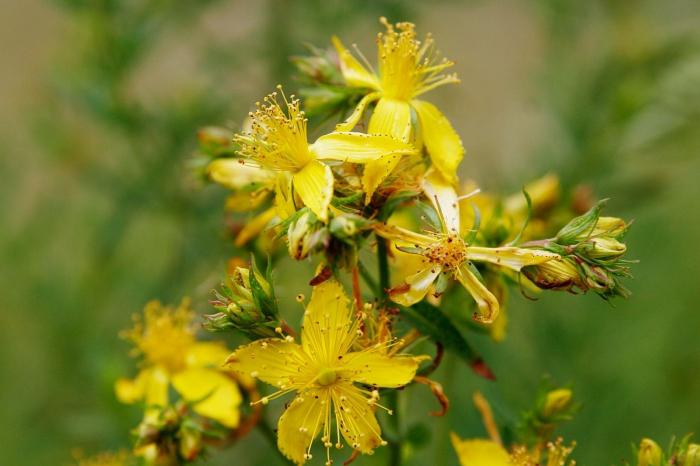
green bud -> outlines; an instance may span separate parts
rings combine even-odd
[[[606,201],[600,201],[599,203],[584,214],[573,219],[558,232],[555,239],[556,243],[563,245],[570,245],[578,243],[590,235],[599,219],[601,210]]]
[[[198,131],[197,136],[200,150],[204,153],[211,156],[217,157],[225,155],[233,155],[235,151],[235,146],[233,142],[233,132],[227,129],[219,127],[204,127]]]
[[[234,329],[241,331],[253,339],[274,336],[274,329],[279,323],[278,310],[273,288],[270,280],[261,273],[253,262],[252,268],[236,267],[231,275],[225,280],[220,290],[215,292],[216,299],[211,301],[218,313],[205,316],[204,328],[210,331],[224,331]]]

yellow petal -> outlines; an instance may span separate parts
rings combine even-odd
[[[393,99],[381,98],[378,103],[371,117],[368,130],[370,134],[388,135],[407,143],[410,139],[412,125],[411,120],[411,108],[407,102]],[[394,170],[401,158],[393,156],[388,156],[372,162],[368,163],[363,172],[362,184],[366,195],[365,202],[369,203],[373,194],[385,178]]]
[[[387,135],[406,143],[410,142],[411,128],[411,106],[405,101],[386,98],[381,98],[376,105],[369,123],[368,134]]]
[[[522,267],[541,264],[553,260],[561,259],[559,255],[551,252],[538,250],[533,250],[515,247],[500,247],[494,248],[473,246],[468,248],[468,256],[470,260],[480,262],[488,262],[497,265],[509,268],[515,271],[519,271]]]
[[[466,265],[460,268],[454,276],[460,282],[476,301],[478,310],[474,315],[474,319],[484,323],[491,323],[498,315],[500,306],[498,300],[472,272]]]
[[[394,157],[398,159],[401,155],[415,152],[413,146],[409,144],[385,135],[373,135],[356,132],[334,132],[318,138],[309,148],[319,160],[335,160],[354,163],[367,163],[383,157]]]
[[[510,457],[506,450],[499,444],[490,440],[480,439],[475,439],[461,440],[455,433],[451,433],[451,440],[458,457],[461,466],[511,466]]]
[[[278,176],[275,183],[275,195],[274,204],[276,211],[278,217],[283,220],[287,218],[296,212],[296,208],[293,194],[291,184],[292,177],[287,172],[281,172]]]
[[[236,246],[241,247],[258,236],[277,215],[277,207],[270,207],[254,217],[248,222],[245,225],[240,231],[236,237],[234,243]]]
[[[382,353],[377,350],[365,350],[367,351],[355,352],[346,354],[343,358],[344,365],[341,370],[348,371],[352,373],[349,377],[355,382],[381,387],[395,388],[408,384],[413,378],[417,369],[418,364],[415,358],[403,356],[396,356],[392,357]]]
[[[327,389],[322,390],[308,390],[299,394],[290,404],[278,421],[278,448],[290,460],[299,465],[305,463],[305,456],[312,442],[323,430],[331,404]]]
[[[324,222],[328,220],[328,207],[332,199],[334,178],[329,166],[317,161],[312,161],[299,171],[293,175],[293,183],[294,189],[304,203],[320,220]]]
[[[456,183],[457,179],[456,175],[458,166],[464,154],[464,150],[461,140],[447,119],[433,104],[420,100],[413,100],[411,104],[418,114],[423,141],[434,165],[449,182]]]
[[[311,363],[299,344],[279,339],[261,339],[240,347],[227,358],[227,367],[243,375],[259,379],[276,387],[291,385],[294,381],[304,382],[300,378],[301,369]]]
[[[336,279],[330,279],[313,288],[311,297],[305,313],[301,335],[304,351],[320,364],[336,364],[338,356],[347,352],[355,337],[354,323],[351,318],[350,300],[344,291],[341,284]]]
[[[174,375],[172,381],[174,387],[184,400],[195,403],[193,407],[194,411],[203,416],[213,419],[230,428],[235,428],[238,424],[240,416],[238,408],[241,402],[241,395],[235,383],[225,375],[217,370],[204,368],[194,368],[186,370]]]
[[[452,185],[439,171],[430,169],[426,174],[423,183],[423,191],[435,208],[440,218],[445,233],[460,233],[460,220],[459,205],[457,193]]]
[[[207,168],[208,173],[212,180],[219,184],[233,190],[239,190],[248,187],[257,183],[261,183],[265,184],[270,183],[274,180],[274,175],[271,171],[244,163],[243,159],[227,158],[222,158],[211,161]]]
[[[350,52],[342,43],[338,37],[332,36],[332,42],[338,54],[341,71],[346,82],[349,86],[374,89],[379,90],[379,82],[376,76],[365,68]]]
[[[438,277],[442,270],[439,265],[433,265],[407,277],[405,281],[406,290],[398,290],[390,295],[392,301],[405,306],[410,306],[422,300],[428,292],[431,286]]]
[[[363,453],[369,453],[382,444],[381,431],[372,408],[356,386],[349,384],[341,383],[334,386],[332,392],[336,421],[342,426],[341,431],[347,443],[353,448]]]
[[[358,123],[362,117],[368,105],[378,99],[382,95],[378,92],[374,92],[364,96],[358,103],[352,113],[342,122],[336,125],[335,131],[342,132],[351,131]]]
[[[140,371],[136,378],[132,380],[123,378],[118,380],[115,386],[115,391],[118,399],[123,403],[130,404],[142,401],[146,406],[145,414],[144,418],[148,420],[154,420],[158,417],[159,407],[165,407],[168,403],[168,389],[169,379],[167,374],[164,369],[155,366],[146,368]]]
[[[204,367],[221,368],[224,364],[230,352],[223,343],[217,342],[201,342],[193,345],[189,348],[185,357],[186,365],[191,368]]]
[[[378,224],[374,226],[375,232],[380,236],[398,242],[400,246],[410,246],[412,247],[429,246],[435,243],[435,239],[429,236],[406,229],[399,226],[387,224]]]

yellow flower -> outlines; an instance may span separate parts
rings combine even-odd
[[[421,268],[415,273],[406,277],[404,285],[393,289],[391,295],[393,301],[406,306],[411,305],[423,299],[440,274],[448,274],[460,282],[476,301],[478,310],[473,317],[477,320],[488,323],[493,322],[499,312],[499,302],[471,269],[471,262],[484,262],[519,272],[522,267],[544,263],[556,259],[560,259],[559,255],[545,251],[524,249],[515,247],[502,247],[492,248],[467,245],[460,232],[459,207],[457,194],[451,184],[435,170],[426,175],[423,188],[426,195],[434,205],[441,222],[442,232],[417,233],[395,226],[384,224],[375,227],[376,232],[381,236],[402,242],[414,252],[423,256]]]
[[[237,386],[221,367],[229,352],[223,344],[216,342],[197,342],[193,312],[189,308],[189,303],[185,300],[177,308],[165,307],[156,301],[148,303],[144,310],[144,317],[136,316],[134,327],[123,335],[135,344],[135,353],[143,357],[142,367],[135,379],[118,379],[115,389],[118,399],[125,403],[146,402],[146,419],[155,419],[160,409],[168,405],[168,393],[170,385],[185,400],[191,403],[194,411],[202,416],[213,419],[230,428],[238,426],[241,396]]]
[[[452,444],[457,454],[461,466],[512,466],[510,460],[510,456],[503,446],[491,440],[481,439],[471,439],[461,440],[455,433],[451,433],[451,438]]]
[[[126,466],[134,464],[133,459],[126,451],[121,451],[116,453],[106,452],[101,453],[85,458],[80,454],[77,455],[77,466]]]
[[[386,27],[386,33],[380,33],[377,38],[379,66],[377,71],[362,57],[366,66],[356,59],[336,36],[332,40],[339,56],[341,71],[348,86],[367,89],[367,93],[347,120],[336,127],[340,131],[349,131],[358,123],[368,104],[377,101],[368,128],[369,134],[388,134],[407,142],[413,139],[424,144],[433,164],[449,182],[456,183],[456,171],[464,153],[461,140],[445,116],[432,104],[417,98],[423,94],[444,84],[460,82],[455,74],[443,74],[444,70],[452,66],[454,62],[438,58],[431,35],[427,35],[422,43],[417,39],[413,24],[404,22],[392,25],[384,18],[380,18],[381,23]],[[383,180],[396,166],[398,159],[384,159],[366,165],[363,179],[368,203],[372,194]],[[412,111],[417,115],[418,123],[415,127],[412,123]]]
[[[288,99],[283,94],[285,110],[277,101],[276,92],[265,97],[263,104],[258,103],[256,112],[249,114],[252,122],[250,131],[236,135],[233,140],[241,146],[239,153],[265,169],[291,173],[291,181],[294,190],[305,204],[324,222],[328,220],[328,209],[333,193],[334,180],[331,168],[319,160],[330,160],[363,164],[384,157],[397,160],[402,155],[415,152],[411,145],[388,136],[370,135],[354,132],[335,132],[319,137],[312,145],[307,142],[307,120],[300,108],[300,101],[292,96]]]
[[[261,399],[264,404],[287,393],[296,392],[296,396],[278,421],[278,447],[286,456],[299,465],[311,458],[311,447],[318,434],[327,450],[327,464],[331,464],[329,448],[335,443],[336,448],[342,447],[341,435],[352,448],[366,454],[384,443],[374,412],[379,396],[376,387],[396,388],[408,384],[414,377],[417,367],[417,359],[406,356],[396,356],[387,351],[388,343],[378,343],[363,349],[358,348],[357,341],[362,334],[358,320],[353,318],[348,298],[338,282],[331,279],[314,288],[310,301],[305,311],[300,344],[295,343],[291,337],[258,340],[240,348],[229,357],[231,368],[240,373],[257,378],[277,388],[277,392]]]

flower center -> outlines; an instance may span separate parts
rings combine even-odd
[[[456,234],[450,234],[442,241],[429,247],[424,253],[424,257],[431,263],[439,265],[444,269],[449,270],[455,269],[462,265],[467,259],[467,246],[463,240]]]
[[[317,378],[317,383],[322,386],[327,386],[333,384],[337,379],[337,373],[335,370],[328,368],[322,368]]]

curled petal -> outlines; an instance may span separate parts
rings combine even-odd
[[[346,119],[346,120],[336,125],[335,131],[344,132],[351,131],[358,123],[362,117],[367,106],[371,103],[379,99],[381,94],[378,92],[374,92],[364,96],[358,103],[353,111]]]
[[[494,248],[473,246],[468,248],[468,253],[469,259],[478,262],[488,262],[497,265],[509,268],[517,272],[523,267],[542,264],[551,260],[558,260],[562,258],[557,254],[547,251],[521,248],[515,247],[498,247]]]
[[[485,323],[491,323],[497,317],[500,308],[498,300],[472,272],[466,265],[461,267],[455,275],[457,279],[465,288],[469,292],[476,302],[478,310],[474,316],[475,320]]]
[[[441,267],[437,265],[433,265],[405,278],[406,287],[398,287],[390,292],[390,298],[397,303],[406,306],[412,305],[422,300],[428,292],[431,286],[442,271]]]
[[[459,205],[457,193],[452,184],[437,170],[430,170],[424,178],[423,185],[423,191],[438,212],[440,216],[443,228],[446,233],[458,233],[460,230],[460,220]]]
[[[393,99],[381,98],[375,108],[370,121],[368,130],[369,134],[389,135],[396,139],[407,143],[409,141],[412,127],[411,120],[411,108],[407,102]],[[370,202],[372,195],[385,178],[392,172],[400,160],[397,156],[386,156],[378,160],[368,163],[363,172],[362,184],[366,194],[366,203]]]
[[[338,37],[332,36],[332,42],[338,54],[342,74],[347,84],[352,87],[368,88],[373,89],[379,89],[379,82],[376,76],[365,68],[342,43]]]
[[[410,102],[418,114],[423,141],[434,165],[450,183],[457,183],[456,172],[464,154],[464,150],[461,140],[448,120],[433,104],[420,100],[414,100]]]
[[[330,167],[318,161],[311,161],[299,171],[293,175],[293,184],[294,188],[306,206],[323,222],[327,221],[328,217],[328,207],[332,199],[334,179]]]

